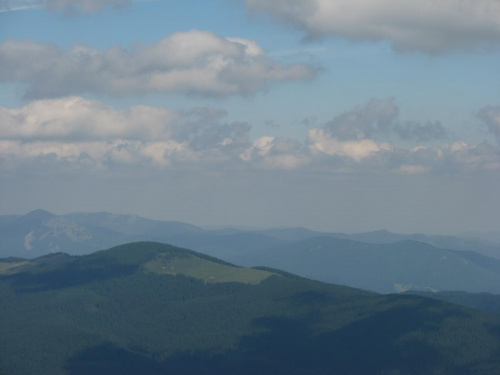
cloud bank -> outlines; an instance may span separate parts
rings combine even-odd
[[[332,36],[358,41],[389,41],[396,50],[401,51],[412,50],[435,54],[460,49],[500,43],[500,2],[496,0],[367,0],[353,0],[349,1],[337,0],[246,0],[247,6],[252,11],[264,12],[281,21],[304,30],[309,38]]]
[[[30,168],[40,163],[44,165],[64,165],[67,170],[79,171],[84,168],[96,171],[135,166],[141,168],[209,171],[224,173],[233,170],[296,170],[341,173],[390,173],[394,174],[453,173],[500,170],[500,147],[486,142],[470,146],[463,141],[440,138],[443,130],[441,124],[429,125],[409,124],[402,136],[400,125],[399,110],[393,99],[376,99],[338,115],[322,126],[310,129],[306,140],[300,141],[281,137],[264,136],[251,140],[250,135],[251,126],[243,122],[227,122],[224,111],[207,108],[196,108],[184,111],[144,106],[138,106],[117,110],[100,102],[77,97],[38,100],[18,109],[0,108],[0,171]],[[486,121],[491,121],[493,131],[498,131],[498,107],[482,109]],[[405,137],[408,129],[415,129],[411,147],[396,141]],[[429,147],[422,139],[439,138],[441,145]],[[388,135],[393,134],[393,142]]]
[[[0,45],[0,81],[14,81],[26,83],[29,87],[26,96],[37,99],[89,93],[101,93],[117,96],[151,93],[178,93],[220,97],[251,94],[266,89],[270,83],[298,80],[313,79],[317,72],[308,64],[296,64],[287,66],[267,56],[264,50],[254,41],[240,38],[224,38],[207,31],[191,30],[192,31],[174,33],[152,45],[137,44],[129,50],[117,45],[104,51],[83,45],[77,45],[68,50],[64,50],[53,44],[30,41],[15,41],[9,40]]]
[[[399,120],[399,110],[395,103],[395,99],[387,99],[383,100],[374,98],[367,103],[352,110],[346,112],[334,118],[326,124],[325,129],[328,134],[341,140],[358,140],[375,138],[380,135],[386,136],[393,135],[402,140],[414,140],[422,142],[439,139],[445,139],[448,137],[446,129],[438,122],[423,124],[407,122]]]

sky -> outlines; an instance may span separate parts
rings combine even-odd
[[[360,232],[384,229],[401,233],[453,234],[500,231],[500,0],[273,0],[141,0],[0,0],[0,215],[23,214],[38,208],[57,213],[105,211],[140,215],[154,219],[183,221],[199,225],[225,225],[259,227],[300,226],[329,232]]]

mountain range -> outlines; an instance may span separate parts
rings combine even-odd
[[[82,256],[57,253],[33,259],[13,258],[0,260],[0,373],[13,375],[62,374],[76,375],[85,374],[239,374],[343,374],[358,375],[393,374],[408,375],[433,374],[454,375],[477,374],[494,375],[500,372],[500,315],[478,311],[419,296],[405,295],[381,295],[356,289],[313,281],[274,269],[251,269],[239,267],[197,252],[158,243],[141,242],[128,244]]]
[[[71,255],[82,255],[125,243],[137,241],[156,241],[194,250],[241,266],[264,266],[277,268],[316,280],[351,286],[382,293],[404,292],[409,290],[430,291],[455,291],[500,293],[500,259],[486,256],[485,254],[500,254],[500,246],[476,237],[427,236],[422,234],[404,235],[382,231],[354,234],[329,233],[317,232],[304,228],[277,228],[253,230],[234,228],[208,229],[182,222],[153,220],[134,215],[123,215],[107,213],[80,213],[57,215],[41,210],[36,210],[25,215],[0,216],[0,257],[12,257],[33,258],[56,252],[64,252]]]

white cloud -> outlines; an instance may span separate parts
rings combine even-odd
[[[324,129],[313,129],[308,132],[309,143],[313,153],[317,153],[317,152],[344,157],[349,157],[359,162],[363,159],[368,157],[374,153],[384,150],[389,150],[390,148],[387,144],[379,143],[369,139],[344,141],[338,139],[330,136]]]
[[[251,94],[266,88],[270,83],[295,80],[310,79],[316,75],[315,70],[307,64],[296,64],[285,67],[281,62],[271,59],[256,42],[238,38],[224,38],[207,31],[190,30],[192,31],[175,33],[152,45],[136,45],[130,49],[116,46],[103,51],[84,45],[76,45],[67,51],[48,43],[38,43],[30,40],[20,41],[9,40],[0,45],[0,81],[17,81],[27,83],[29,88],[26,96],[36,98],[53,97],[79,94],[90,92],[122,96],[141,93],[168,92],[212,96],[227,96],[237,94]]]
[[[145,141],[170,139],[172,135],[174,122],[179,118],[180,114],[170,110],[145,106],[134,106],[124,110],[115,110],[96,101],[87,100],[80,97],[68,97],[57,99],[50,99],[35,101],[19,109],[10,109],[0,108],[0,137],[4,139],[16,139],[25,141],[36,140],[83,140],[130,139]]]
[[[379,125],[363,127],[370,116],[380,121],[394,118],[398,111],[391,101],[373,101],[338,116],[324,126],[310,129],[304,142],[276,136],[263,136],[251,141],[250,136],[251,126],[246,123],[225,121],[226,112],[217,109],[199,108],[183,111],[145,106],[136,106],[118,110],[99,102],[78,97],[68,97],[34,101],[19,109],[0,108],[0,171],[39,166],[43,169],[50,165],[57,169],[63,166],[65,171],[79,171],[83,168],[99,171],[130,167],[193,170],[218,172],[232,170],[312,170],[342,173],[370,172],[403,174],[444,173],[458,173],[482,170],[500,170],[500,147],[485,143],[471,146],[460,140],[430,147],[417,142],[410,146],[374,139]],[[355,129],[364,131],[350,133],[345,126],[332,126],[333,123],[353,125]],[[357,116],[365,120],[348,122]]]
[[[49,157],[52,163],[58,163],[62,162],[71,164],[75,168],[82,164],[86,164],[95,169],[110,169],[117,165],[155,166],[160,167],[168,166],[174,161],[183,163],[196,161],[200,158],[185,144],[179,143],[173,140],[153,142],[145,142],[126,140],[115,140],[107,142],[98,141],[90,142],[73,142],[47,141],[25,142],[5,140],[0,140],[0,159],[9,160],[4,167],[8,169],[24,163],[30,163],[37,159]]]
[[[290,170],[299,168],[309,164],[312,160],[305,147],[297,142],[289,139],[269,136],[263,136],[253,141],[252,145],[246,149],[238,156],[243,160],[258,169],[281,170]]]
[[[498,44],[500,40],[500,2],[496,0],[354,0],[347,1],[340,0],[246,0],[249,10],[266,12],[278,19],[303,29],[310,38],[329,36],[338,36],[352,40],[365,41],[389,41],[396,50],[416,50],[428,53],[440,53],[456,49],[475,47],[488,44]]]
[[[270,152],[273,146],[276,137],[265,136],[257,139],[253,141],[252,146],[246,150],[241,155],[242,159],[247,161],[251,160],[253,152],[261,156],[264,156]]]
[[[393,99],[372,99],[367,103],[345,112],[335,117],[322,128],[314,128],[309,130],[307,144],[315,160],[321,160],[322,167],[340,171],[345,170],[351,172],[356,170],[393,172],[407,174],[418,174],[430,172],[449,173],[484,170],[498,170],[500,166],[500,148],[486,144],[469,145],[459,139],[443,144],[449,137],[446,131],[439,122],[423,124],[402,121],[399,117],[399,110]],[[480,111],[480,117],[489,124],[491,132],[496,132],[497,108],[489,107]],[[434,146],[430,147],[424,144],[429,140],[433,140]],[[402,145],[399,141],[405,141]],[[439,146],[437,140],[441,141]]]

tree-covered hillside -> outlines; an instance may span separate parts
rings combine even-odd
[[[27,374],[351,374],[498,374],[500,370],[500,315],[484,313],[417,296],[382,296],[354,289],[316,282],[277,271],[240,268],[195,252],[157,243],[133,243],[79,258],[58,254],[30,261],[15,259],[1,262],[0,289],[0,371],[10,375]]]

